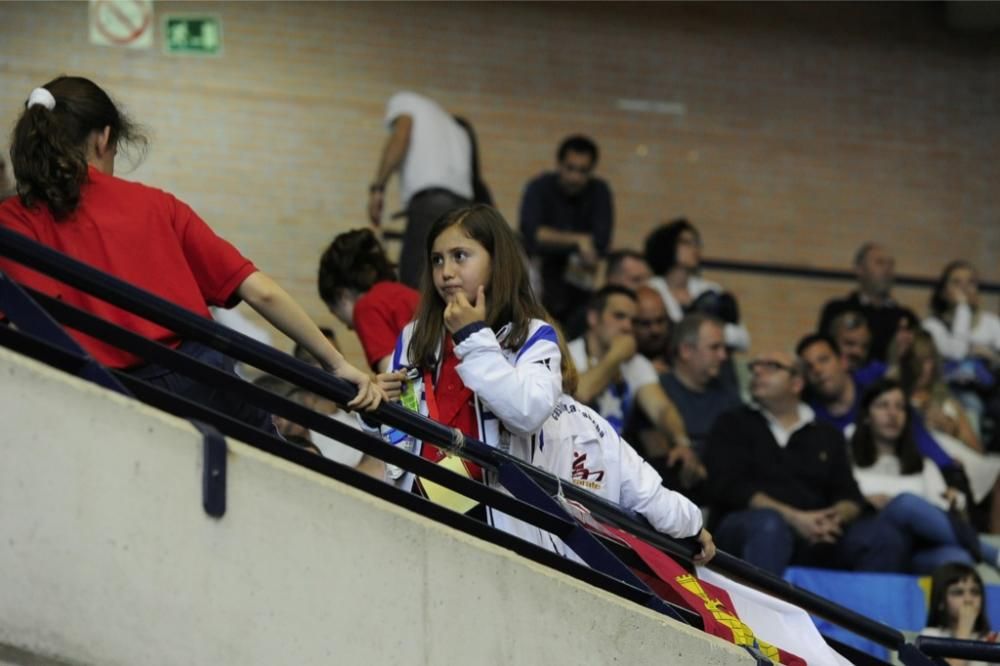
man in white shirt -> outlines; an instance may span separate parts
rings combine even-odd
[[[383,213],[385,185],[393,172],[400,170],[401,201],[406,209],[408,221],[404,236],[399,265],[400,281],[414,288],[418,288],[425,261],[424,243],[428,230],[435,220],[446,212],[470,202],[473,198],[472,147],[469,135],[453,116],[431,99],[411,92],[399,92],[392,96],[387,105],[385,123],[391,132],[385,144],[375,178],[369,188],[368,210],[370,221],[376,226],[380,225]]]
[[[588,305],[586,334],[567,345],[580,377],[574,397],[581,402],[590,405],[621,434],[632,409],[636,405],[655,427],[666,436],[668,449],[660,451],[645,451],[652,458],[665,458],[668,468],[680,462],[684,479],[691,482],[704,478],[704,469],[690,445],[681,416],[660,385],[657,373],[648,359],[636,353],[637,347],[633,331],[633,321],[637,313],[636,293],[624,287],[609,285],[598,291]]]

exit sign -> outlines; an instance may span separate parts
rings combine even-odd
[[[222,52],[222,39],[221,20],[215,16],[189,16],[167,15],[164,20],[164,47],[166,52],[172,54],[217,55]]]

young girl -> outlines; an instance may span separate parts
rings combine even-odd
[[[966,564],[952,563],[940,567],[933,572],[930,600],[926,627],[920,634],[924,636],[993,642],[997,642],[997,634],[992,630],[984,606],[984,588],[982,580],[974,568]],[[946,659],[949,666],[985,666],[985,662],[956,659]]]
[[[367,376],[349,364],[289,295],[223,239],[219,238],[192,209],[166,192],[114,177],[115,157],[120,144],[146,144],[129,119],[124,116],[103,89],[85,78],[62,76],[33,91],[13,132],[11,154],[18,195],[0,204],[0,224],[208,318],[208,305],[232,307],[242,300],[319,359],[323,367],[358,386],[351,408],[375,408],[384,394]],[[181,338],[169,330],[13,262],[0,259],[0,268],[14,279],[125,328],[232,372],[234,361],[211,348]],[[140,358],[73,330],[69,331],[96,360],[110,367],[128,369],[147,381],[261,427],[269,427],[270,417],[261,410],[159,366],[143,364]]]
[[[386,256],[382,247],[370,229],[358,229],[338,235],[323,254],[320,263],[318,281],[320,295],[331,312],[347,327],[356,331],[370,366],[378,372],[384,372],[389,368],[395,343],[406,324],[412,321],[419,301],[419,292],[397,281],[395,268]]]
[[[553,410],[561,391],[560,354],[555,331],[544,319],[546,315],[529,285],[525,261],[514,233],[498,211],[482,204],[454,210],[435,221],[426,238],[427,265],[417,319],[405,328],[396,345],[392,365],[394,371],[411,368],[418,377],[415,388],[419,412],[530,462],[538,432]],[[489,509],[486,515],[491,524],[537,542],[538,530]],[[415,443],[416,453],[437,462],[443,456],[436,447]],[[409,490],[415,483],[414,475],[405,473],[395,483]],[[464,470],[474,478],[482,478],[482,471],[468,463]]]
[[[948,486],[934,463],[920,456],[913,437],[906,397],[899,384],[892,380],[880,380],[869,387],[861,399],[857,424],[851,440],[851,451],[855,477],[863,494],[870,503],[903,532],[910,535],[915,545],[910,568],[916,573],[928,573],[941,564],[958,561],[973,564],[976,559],[972,551],[978,550],[984,561],[995,567],[1000,567],[1000,552],[997,547],[975,536],[971,529],[953,521],[945,511],[961,507],[964,497]]]

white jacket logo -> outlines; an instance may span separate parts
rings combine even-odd
[[[600,489],[606,473],[602,470],[591,470],[586,467],[587,455],[585,452],[573,452],[572,479],[574,484],[594,489]]]

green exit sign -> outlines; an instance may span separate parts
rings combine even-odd
[[[164,42],[166,52],[172,54],[217,55],[222,52],[222,39],[221,20],[215,16],[188,16],[166,15],[164,25]]]

